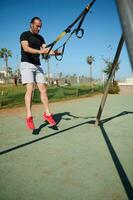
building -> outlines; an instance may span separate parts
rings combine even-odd
[[[126,79],[124,82],[120,82],[118,83],[120,88],[120,92],[121,94],[125,94],[129,95],[127,94],[133,95],[133,74],[131,77]]]

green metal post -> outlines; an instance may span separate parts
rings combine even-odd
[[[116,0],[116,6],[117,4],[118,11],[120,18],[123,31],[125,40],[127,47],[128,52],[131,64],[132,70],[133,73],[133,0]]]
[[[109,75],[109,78],[108,78],[106,87],[102,98],[100,106],[98,112],[96,119],[95,125],[99,125],[99,123],[103,110],[106,100],[110,85],[112,81],[113,77],[115,73],[115,69],[117,65],[119,58],[122,48],[124,42],[124,38],[123,33],[122,35],[119,42],[116,53],[114,59],[112,66],[111,71]]]

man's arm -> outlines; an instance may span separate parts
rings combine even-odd
[[[29,48],[29,44],[28,41],[24,40],[20,42],[22,43],[21,44],[24,51],[28,53],[35,54],[47,54],[48,53],[48,49],[46,48],[41,48],[40,50],[34,49],[30,47]],[[46,45],[45,44],[45,46],[46,46]],[[52,52],[51,51],[51,53],[52,53]]]

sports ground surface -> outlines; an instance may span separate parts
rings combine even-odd
[[[94,123],[101,100],[101,95],[97,96],[81,99],[55,103],[50,104],[51,109],[55,114],[55,118],[57,122],[57,127],[51,127],[42,120],[43,109],[41,105],[33,105],[33,114],[37,128],[33,133],[25,128],[25,110],[23,107],[19,108],[0,110],[0,186],[0,200],[87,200],[122,200],[133,199],[133,115],[133,95],[109,95],[107,99],[101,120],[100,126],[95,126]]]

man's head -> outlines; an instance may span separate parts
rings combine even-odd
[[[41,28],[42,24],[42,22],[40,18],[39,17],[35,17],[31,19],[30,26],[31,32],[34,34],[38,34]]]

